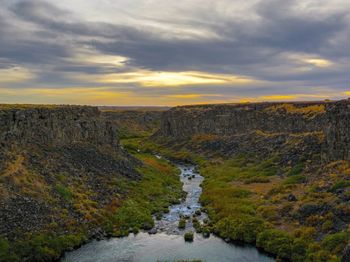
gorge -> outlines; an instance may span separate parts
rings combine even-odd
[[[59,259],[63,253],[91,240],[113,237],[126,237],[89,243],[67,255],[68,261],[92,261],[79,258],[99,256],[93,261],[131,261],[118,259],[125,248],[127,255],[147,252],[164,243],[164,257],[152,257],[148,260],[201,259],[210,261],[216,255],[215,248],[228,257],[237,256],[238,261],[267,261],[271,259],[250,248],[231,245],[238,242],[256,246],[280,260],[293,261],[349,261],[350,190],[349,133],[350,124],[348,99],[334,102],[254,103],[188,106],[176,107],[159,112],[101,109],[84,106],[0,105],[0,221],[0,261],[49,261]],[[190,213],[186,214],[187,206],[179,176],[178,167],[182,170],[181,181],[193,185],[200,177],[196,172],[205,178],[200,187],[202,191],[189,206]],[[192,229],[193,215],[199,207],[209,216],[204,224],[204,216]],[[193,244],[185,243],[182,235],[186,230],[197,231]],[[187,217],[187,228],[179,234],[178,225],[181,219],[179,211]],[[194,174],[193,181],[183,176],[188,171]],[[156,236],[144,233],[156,229]],[[211,235],[209,239],[202,237],[204,231]],[[172,248],[172,242],[177,247],[178,253]],[[198,166],[195,172],[189,164]],[[182,252],[189,255],[176,257]],[[186,163],[187,167],[182,166],[177,163]],[[166,256],[170,252],[176,256]]]

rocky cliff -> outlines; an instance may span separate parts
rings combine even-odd
[[[102,117],[97,107],[74,106],[0,105],[0,242],[9,241],[14,245],[35,246],[40,246],[36,239],[45,239],[40,241],[56,243],[57,237],[61,236],[62,246],[57,246],[56,250],[62,250],[77,244],[81,241],[80,237],[73,242],[69,242],[72,236],[90,237],[105,231],[108,220],[126,194],[125,184],[130,181],[136,181],[141,177],[135,169],[140,164],[119,146],[117,134],[117,126],[112,122]],[[32,256],[35,252],[23,251],[23,256],[28,255]],[[36,259],[30,256],[29,261]],[[59,253],[51,256],[59,256]]]
[[[97,107],[76,106],[3,106],[0,109],[0,138],[2,143],[11,142],[22,144],[40,144],[53,145],[57,146],[67,144],[79,142],[89,142],[97,145],[106,144],[117,146],[118,142],[116,134],[116,126],[109,121],[106,121],[100,117],[100,112]]]
[[[323,140],[319,152],[325,160],[345,159],[349,159],[350,139],[350,135],[349,131],[350,125],[350,105],[348,100],[331,102],[260,103],[248,104],[206,105],[177,107],[165,112],[162,117],[160,130],[158,131],[157,136],[164,137],[171,140],[187,140],[192,139],[196,136],[216,136],[217,145],[222,140],[226,141],[221,147],[227,147],[229,143],[238,143],[237,147],[245,145],[240,145],[240,139],[250,140],[250,147],[254,147],[252,140],[264,140],[268,137],[274,136],[273,144],[285,142],[285,136],[312,135]]]
[[[209,105],[177,107],[163,113],[160,129],[152,138],[175,155],[187,159],[197,162],[204,177],[202,203],[208,210],[216,231],[223,238],[253,243],[287,261],[349,261],[350,230],[350,100],[332,102],[272,103]],[[273,227],[273,231],[257,234],[255,241],[251,236],[253,225],[251,218],[259,220],[254,230],[258,232],[258,227],[264,223]]]

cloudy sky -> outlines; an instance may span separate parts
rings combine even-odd
[[[42,103],[108,105],[171,105],[249,101],[298,100],[317,100],[347,98],[350,94],[350,0],[144,0],[0,0],[0,103]]]

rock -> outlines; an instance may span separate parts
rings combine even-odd
[[[287,198],[288,200],[288,201],[292,202],[297,201],[297,199],[295,195],[291,194],[289,194]]]
[[[61,235],[72,233],[72,227],[68,226],[67,222],[79,225],[90,225],[87,229],[87,237],[104,238],[106,234],[101,228],[96,228],[96,224],[91,223],[91,218],[84,216],[73,207],[72,195],[74,186],[84,188],[79,194],[89,193],[85,195],[87,201],[94,201],[94,209],[101,211],[105,206],[109,205],[124,194],[118,185],[111,185],[111,181],[124,177],[127,181],[141,178],[135,167],[142,164],[120,148],[116,124],[102,117],[97,107],[83,106],[74,106],[14,105],[6,106],[0,105],[0,172],[9,165],[18,161],[19,170],[14,170],[13,176],[26,177],[30,182],[19,181],[15,183],[10,179],[1,181],[8,195],[0,199],[0,235],[12,240],[19,239],[26,234],[35,234],[49,228],[54,234]],[[20,235],[18,229],[22,229]]]
[[[151,234],[156,234],[157,233],[157,229],[156,228],[152,228],[152,229],[148,231],[148,234],[153,235]]]
[[[349,262],[350,260],[350,244],[348,244],[345,248],[342,254],[341,262]]]
[[[205,231],[202,233],[204,238],[209,238],[210,236],[210,232]]]
[[[319,154],[324,162],[350,159],[350,124],[350,101],[346,100],[331,102],[319,102],[269,103],[198,105],[194,106],[184,106],[176,107],[164,112],[161,119],[161,129],[153,136],[167,139],[175,143],[191,141],[192,137],[200,136],[195,149],[204,152],[219,152],[226,156],[242,152],[248,152],[258,154],[268,154],[284,148],[289,151],[289,157],[284,160],[294,162],[298,161],[300,155],[305,155],[305,159],[310,160],[312,155]],[[285,143],[290,136],[298,133],[309,134],[304,137],[304,141],[296,147],[285,148]],[[321,133],[325,136],[322,144],[315,133]],[[309,107],[310,111],[302,109]]]

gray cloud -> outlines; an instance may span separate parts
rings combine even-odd
[[[349,10],[348,6],[338,9],[296,8],[297,1],[288,0],[284,1],[270,0],[259,1],[248,9],[247,18],[221,14],[222,9],[213,10],[209,15],[188,10],[184,19],[147,18],[147,13],[141,17],[135,14],[134,23],[125,23],[119,20],[107,22],[90,19],[76,12],[73,0],[71,6],[60,7],[53,1],[5,1],[4,9],[0,13],[0,69],[15,66],[23,66],[36,72],[38,76],[31,84],[48,84],[57,86],[78,85],[79,81],[69,79],[66,73],[102,74],[139,69],[166,71],[202,71],[212,73],[220,73],[245,75],[269,83],[264,86],[231,88],[218,86],[202,87],[208,94],[210,88],[216,92],[227,94],[235,92],[263,94],[267,92],[278,93],[277,85],[291,86],[289,92],[299,92],[298,87],[292,87],[296,82],[302,87],[308,86],[321,87],[342,91],[346,89],[350,64],[350,49]],[[86,51],[93,50],[101,54],[128,57],[123,69],[106,64],[90,64],[80,61],[74,61],[77,50]],[[333,62],[336,67],[319,68],[299,62],[290,58],[293,54],[313,58],[327,59]],[[209,32],[207,37],[182,37],[176,27],[184,27],[195,30],[204,29]],[[176,91],[169,88],[165,91],[141,90],[131,86],[137,92],[158,92],[170,93]],[[198,88],[186,87],[188,92],[199,92]],[[295,70],[304,66],[309,66],[311,70]],[[163,25],[168,25],[166,29],[159,30]],[[228,5],[230,1],[219,1]],[[156,26],[147,24],[151,20]],[[89,86],[91,83],[80,83]],[[203,19],[210,15],[210,19]]]

